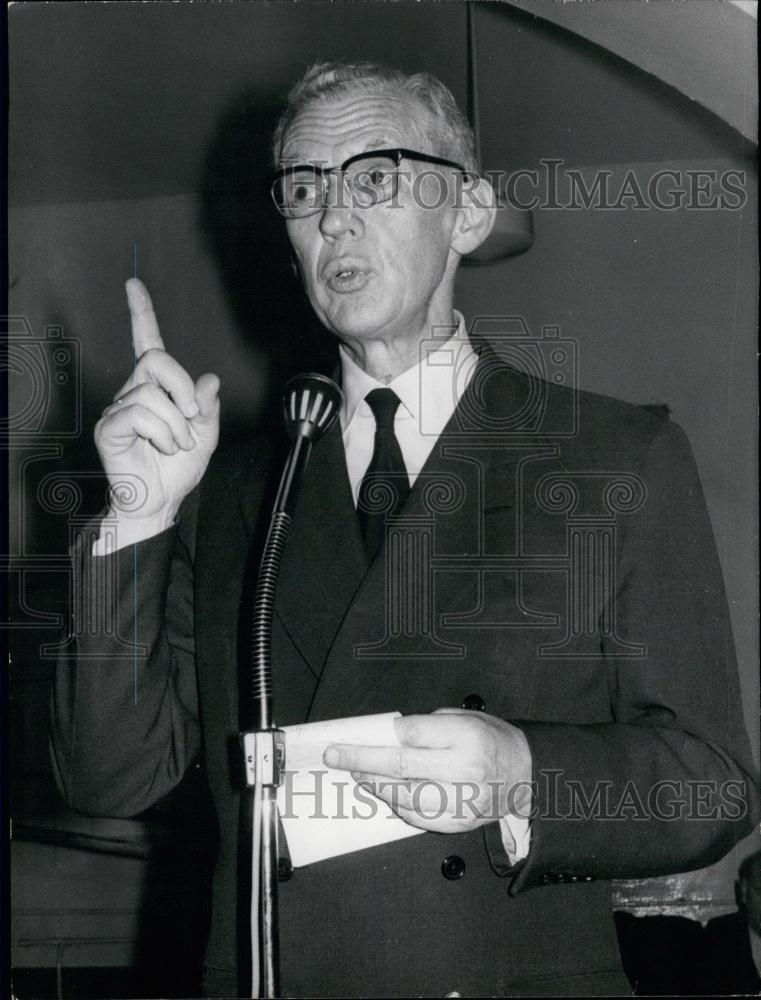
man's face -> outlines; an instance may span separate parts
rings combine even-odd
[[[426,206],[441,202],[442,179],[453,172],[403,159],[397,198],[365,208],[354,205],[348,192],[335,192],[341,177],[332,176],[328,207],[310,217],[287,220],[287,230],[310,301],[321,322],[344,341],[401,340],[414,341],[428,333],[432,324],[450,324],[452,284],[458,257],[450,247],[456,214],[450,202],[434,209]],[[281,156],[283,165],[299,162],[334,167],[357,153],[384,148],[403,147],[426,153],[436,153],[417,125],[414,109],[406,97],[370,92],[309,106],[297,116],[286,134]],[[412,182],[421,171],[429,175]]]

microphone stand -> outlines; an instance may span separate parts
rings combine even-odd
[[[252,829],[252,895],[251,899],[252,997],[276,998],[279,994],[278,873],[278,826],[277,793],[285,766],[285,733],[274,725],[272,690],[272,626],[275,589],[293,512],[313,443],[327,431],[337,416],[341,401],[341,392],[332,381],[321,375],[299,375],[287,384],[284,397],[285,418],[292,444],[281,478],[262,555],[254,601],[250,670],[251,688],[251,729],[241,733],[247,787],[253,790]]]

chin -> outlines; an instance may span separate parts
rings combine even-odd
[[[387,326],[392,317],[374,309],[360,306],[352,307],[347,303],[340,309],[325,315],[324,324],[340,339],[369,340],[377,336],[379,331]]]

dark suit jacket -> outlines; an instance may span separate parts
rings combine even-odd
[[[283,990],[294,996],[481,995],[626,992],[610,910],[609,878],[651,876],[707,865],[723,855],[749,828],[750,752],[742,721],[729,619],[710,525],[688,443],[665,413],[554,386],[515,372],[484,347],[475,377],[411,493],[398,526],[416,560],[412,568],[390,564],[387,547],[368,568],[363,554],[337,426],[314,447],[279,580],[274,638],[276,720],[280,724],[394,710],[422,713],[478,695],[489,713],[517,722],[528,736],[536,782],[529,858],[511,870],[496,823],[466,834],[422,836],[297,870],[280,888]],[[124,816],[142,811],[173,787],[200,752],[207,771],[220,832],[208,965],[245,974],[246,867],[239,862],[241,809],[238,663],[252,572],[249,551],[267,513],[266,497],[283,455],[263,439],[245,451],[219,452],[176,528],[102,560],[75,553],[85,612],[58,669],[53,712],[53,757],[62,793],[81,812]],[[115,581],[122,636],[143,643],[148,653],[135,668],[134,653],[99,627],[98,602],[110,573]],[[396,587],[409,594],[425,579],[401,623],[386,597]],[[466,863],[462,878],[445,879],[441,862],[455,856]]]

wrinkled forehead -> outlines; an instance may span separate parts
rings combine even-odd
[[[337,165],[350,156],[367,150],[388,147],[420,148],[426,145],[423,111],[414,100],[397,93],[381,90],[357,94],[346,97],[316,100],[300,111],[292,121],[284,136],[280,157],[281,164],[299,162]]]

